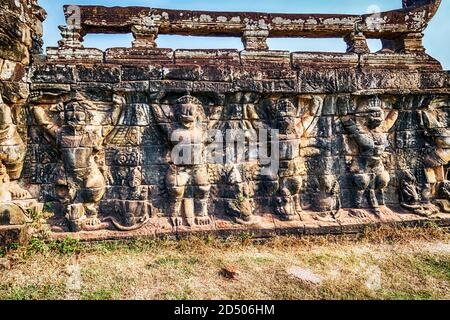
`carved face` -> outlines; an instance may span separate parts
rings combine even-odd
[[[382,108],[382,104],[381,100],[377,97],[373,97],[360,104],[358,108],[358,117],[363,119],[366,126],[370,129],[374,129],[379,127],[383,123],[384,119],[384,113]]]
[[[66,124],[76,130],[81,130],[86,124],[86,122],[87,116],[85,111],[79,102],[70,102],[65,106],[64,115],[64,119]]]
[[[291,101],[287,100],[281,100],[277,105],[276,113],[276,117],[277,127],[280,131],[285,132],[294,129],[297,123],[297,117],[296,113],[297,113],[296,109],[294,105]]]
[[[177,121],[179,121],[184,127],[188,128],[192,128],[195,124],[196,121],[198,121],[199,114],[198,109],[198,105],[191,103],[187,103],[185,104],[181,104],[177,105],[176,114]]]
[[[130,187],[135,188],[136,188],[141,185],[142,181],[142,176],[141,172],[138,168],[134,168],[130,173],[129,179],[128,183]]]
[[[334,186],[336,182],[336,178],[332,175],[322,175],[324,176],[320,176],[319,181],[322,191],[323,190],[328,193],[331,193],[333,190]]]
[[[283,132],[291,130],[295,128],[296,123],[296,119],[293,117],[279,117],[277,120],[277,127],[279,130]]]
[[[374,129],[378,127],[382,124],[383,120],[382,114],[383,116],[383,112],[382,110],[376,111],[378,110],[373,110],[369,112],[367,119],[367,125],[370,129]]]

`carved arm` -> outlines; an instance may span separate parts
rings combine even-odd
[[[55,125],[49,116],[48,116],[43,108],[38,106],[33,106],[32,109],[33,113],[38,124],[52,139],[56,140],[56,138],[58,127],[56,124]]]
[[[399,113],[399,111],[394,109],[393,111],[392,109],[385,119],[384,126],[385,132],[388,132],[394,125],[397,120]]]
[[[301,131],[303,132],[302,136],[305,137],[309,136],[311,132],[314,128],[322,112],[323,104],[323,99],[319,97],[315,96],[312,100],[309,106],[309,110],[301,117],[301,125],[303,130]]]
[[[167,141],[169,142],[171,141],[172,129],[170,122],[171,119],[165,114],[160,105],[156,104],[150,104],[150,108],[154,117],[155,121],[163,132]]]
[[[126,104],[126,100],[122,93],[114,93],[113,95],[113,99],[111,111],[108,117],[112,120],[111,121],[112,126],[103,126],[102,131],[102,136],[105,138],[111,133],[117,124],[121,116],[123,111]]]

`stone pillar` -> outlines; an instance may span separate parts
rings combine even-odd
[[[269,31],[267,26],[262,26],[249,23],[243,32],[242,40],[245,50],[262,50],[264,51],[269,49],[267,42],[267,38],[269,37]]]
[[[363,33],[359,32],[355,32],[350,34],[344,39],[346,41],[347,45],[347,52],[350,53],[354,53],[361,54],[370,53],[370,50],[367,44],[366,38]]]
[[[150,14],[150,15],[139,20],[137,24],[133,25],[131,30],[134,38],[132,45],[135,48],[156,48],[157,46],[156,40],[158,36],[159,28],[161,21],[161,15]]]
[[[423,46],[423,33],[411,33],[406,36],[405,36],[403,40],[404,42],[404,52],[407,53],[423,53],[425,52],[425,48]]]
[[[132,27],[132,31],[134,38],[132,45],[135,48],[156,48],[157,46],[156,41],[158,34],[158,28],[156,27],[150,27],[138,25],[136,25]]]
[[[410,33],[406,35],[399,38],[393,39],[381,39],[383,46],[384,51],[388,50],[393,52],[402,53],[413,53],[420,54],[426,52],[422,42],[423,38],[423,33]]]

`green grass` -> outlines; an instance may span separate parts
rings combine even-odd
[[[8,285],[2,284],[0,287],[1,296],[2,300],[48,300],[61,299],[64,295],[64,291],[62,287],[55,285],[51,284],[41,285],[30,285],[20,286]]]
[[[263,300],[284,299],[450,299],[450,255],[447,248],[450,240],[448,233],[431,225],[424,228],[409,229],[387,228],[368,230],[360,239],[341,237],[300,237],[287,236],[255,241],[248,233],[225,239],[212,237],[190,237],[179,240],[169,237],[158,239],[136,239],[128,241],[111,241],[87,243],[68,238],[61,241],[48,241],[38,238],[32,239],[28,246],[13,246],[4,251],[4,256],[11,260],[12,270],[0,270],[0,299],[82,299],[89,300],[134,299],[255,299]],[[323,279],[319,286],[297,278],[286,271],[293,266],[309,269]],[[73,265],[79,266],[81,290],[71,291],[66,289]],[[239,273],[235,280],[225,279],[221,274],[221,268],[233,265]],[[374,270],[379,270],[381,287],[376,289],[366,285]]]
[[[80,296],[80,300],[110,300],[115,299],[118,295],[119,292],[113,289],[109,289],[101,288],[103,289],[99,289],[92,291],[82,291],[81,295]]]

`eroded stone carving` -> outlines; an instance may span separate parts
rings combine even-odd
[[[31,53],[39,53],[40,35],[38,23],[44,17],[37,7],[22,7],[14,16],[27,12],[33,19],[13,20],[14,29],[35,19],[36,25],[24,33],[24,47],[13,45],[0,51],[0,93],[4,103],[0,104],[0,224],[28,220],[24,210],[45,205],[56,214],[48,221],[53,232],[88,231],[99,237],[114,237],[120,232],[146,235],[160,232],[179,233],[188,230],[249,230],[311,232],[352,229],[354,225],[373,222],[441,218],[450,210],[449,73],[443,71],[440,63],[426,54],[422,44],[423,30],[440,5],[438,0],[407,0],[400,10],[363,15],[328,15],[210,12],[128,7],[66,6],[65,10],[67,25],[60,28],[62,38],[57,48],[48,48],[46,56],[36,56],[29,72],[31,86],[24,81]],[[175,50],[158,48],[156,41],[159,34],[241,37],[246,50]],[[267,40],[274,37],[340,37],[348,43],[347,53],[322,53],[275,51],[269,49]],[[134,39],[131,48],[110,48],[105,51],[83,47],[83,36],[92,33],[133,33]],[[366,39],[381,39],[384,48],[376,54],[369,51]],[[30,89],[29,108],[23,108]],[[261,139],[267,130],[269,140]]]
[[[225,166],[226,183],[231,187],[235,189],[232,190],[233,198],[231,199],[227,199],[225,206],[225,211],[227,215],[234,218],[236,222],[243,224],[250,223],[254,220],[255,204],[253,198],[255,193],[254,191],[255,185],[251,182],[245,181],[242,174],[237,165],[233,164]]]
[[[29,192],[18,185],[18,180],[21,176],[25,158],[26,146],[19,134],[16,126],[13,122],[10,107],[3,102],[0,95],[0,155],[2,170],[5,174],[3,179],[4,185],[2,192],[2,197],[0,197],[0,202],[7,202],[12,200],[27,199],[32,198]]]
[[[171,162],[165,178],[166,187],[169,193],[170,201],[169,210],[174,226],[183,225],[183,217],[188,225],[206,225],[212,223],[208,214],[208,204],[210,188],[205,152],[207,141],[207,134],[205,130],[206,117],[201,101],[192,96],[186,94],[175,101],[173,113],[173,120],[169,118],[158,105],[153,104],[152,109],[157,122],[164,133],[167,142],[171,148]]]
[[[450,131],[446,122],[444,122],[447,116],[442,107],[448,106],[448,101],[440,99],[436,99],[425,105],[428,108],[425,110],[421,110],[419,115],[421,124],[425,131],[426,138],[431,142],[431,148],[428,150],[423,162],[425,169],[426,184],[425,199],[431,207],[430,198],[436,198],[435,202],[444,211],[448,210],[448,199],[447,192],[448,184],[446,168],[450,160]],[[431,214],[439,211],[436,207],[429,213]]]
[[[306,138],[316,123],[321,113],[323,101],[320,97],[314,95],[309,102],[305,114],[298,115],[300,111],[290,99],[280,99],[274,106],[273,112],[274,122],[272,127],[278,131],[280,168],[276,177],[272,177],[277,195],[275,198],[276,204],[276,213],[281,217],[285,219],[292,220],[300,219],[302,211],[300,196],[303,181],[302,177],[305,173],[304,158],[301,152],[302,139]]]
[[[2,1],[0,11],[3,23],[0,33],[0,158],[0,245],[21,242],[27,239],[28,235],[27,223],[32,222],[28,213],[38,211],[42,209],[30,193],[20,180],[22,176],[26,154],[26,143],[27,129],[23,119],[24,107],[29,94],[29,86],[27,76],[27,69],[35,55],[41,53],[42,45],[42,23],[46,15],[45,11],[39,7],[36,0],[18,0],[16,1]]]
[[[384,191],[390,181],[390,176],[383,163],[383,158],[385,150],[387,146],[387,138],[388,132],[396,122],[398,114],[398,110],[390,110],[387,116],[385,116],[382,100],[376,96],[356,99],[356,110],[354,115],[347,115],[342,118],[343,125],[350,138],[356,145],[356,154],[351,156],[349,172],[350,170],[355,189],[355,195],[354,204],[356,208],[365,208],[364,200],[366,200],[369,208],[373,209],[374,213],[381,217],[383,215],[382,209],[385,205]]]
[[[122,95],[114,94],[112,104],[101,111],[102,106],[97,106],[75,91],[70,100],[57,104],[50,110],[46,110],[41,106],[37,105],[33,107],[33,112],[37,122],[61,154],[61,163],[62,169],[55,182],[55,194],[59,201],[64,205],[66,217],[70,224],[71,231],[96,228],[102,224],[98,216],[98,204],[105,193],[106,183],[105,178],[99,166],[99,158],[103,156],[103,142],[105,138],[111,131],[118,119],[125,103],[125,99]],[[49,111],[57,114],[53,118],[49,115]],[[110,126],[104,125],[109,122]]]

